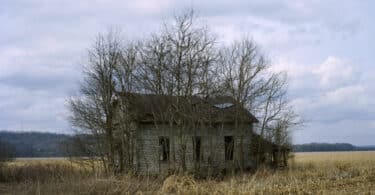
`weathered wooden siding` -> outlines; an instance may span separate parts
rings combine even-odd
[[[185,155],[186,171],[191,171],[198,170],[202,172],[210,171],[212,172],[228,168],[237,168],[241,167],[246,168],[252,166],[252,160],[250,154],[250,145],[251,127],[245,128],[242,130],[234,130],[232,126],[221,126],[220,128],[189,130],[179,130],[166,126],[142,125],[137,128],[136,145],[136,157],[135,161],[137,172],[144,174],[163,174],[175,171],[182,171],[182,164],[181,155],[185,152],[181,152],[181,144],[186,145]],[[170,143],[170,158],[169,162],[163,162],[158,159],[161,151],[159,145],[159,136],[164,136],[169,137]],[[234,140],[234,161],[225,161],[225,145],[224,136],[233,136]],[[201,160],[198,164],[194,160],[194,151],[192,137],[195,136],[201,136]]]

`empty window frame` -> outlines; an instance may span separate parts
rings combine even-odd
[[[199,136],[195,136],[193,137],[192,138],[193,143],[194,155],[194,159],[197,163],[198,162],[200,161],[201,151],[201,137]]]
[[[164,162],[169,161],[170,153],[170,142],[169,137],[159,137],[160,154],[159,160]]]
[[[233,136],[226,136],[224,137],[225,145],[225,160],[229,161],[232,160],[233,160],[233,155],[234,145],[234,141]]]

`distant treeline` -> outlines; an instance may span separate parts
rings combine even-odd
[[[18,132],[0,131],[0,141],[11,145],[16,158],[17,157],[66,157],[70,155],[79,155],[79,151],[72,151],[72,146],[76,143],[77,137],[71,135],[50,133],[34,132]],[[338,143],[334,144],[324,143],[311,143],[309,144],[294,145],[292,149],[296,152],[304,152],[327,151],[356,151],[375,150],[375,146],[363,146],[359,147],[346,143]],[[90,141],[90,136],[80,136],[79,140]]]
[[[362,151],[375,150],[375,146],[355,146],[351,144],[347,143],[311,143],[307,144],[293,145],[293,151],[296,152],[312,152],[331,151]]]
[[[0,143],[3,143],[8,146],[13,151],[9,151],[13,156],[17,158],[22,157],[58,157],[81,156],[87,156],[87,151],[83,151],[83,148],[79,145],[83,143],[89,146],[93,143],[93,137],[89,135],[82,135],[76,136],[64,134],[49,133],[39,132],[18,132],[0,131]],[[92,155],[94,156],[97,154],[93,150]]]
[[[15,150],[11,152],[14,153],[16,157],[62,157],[67,156],[65,149],[64,144],[72,139],[72,136],[63,134],[46,133],[38,132],[16,132],[0,131],[0,141],[8,144],[13,146],[13,150]]]

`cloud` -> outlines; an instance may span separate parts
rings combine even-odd
[[[0,107],[1,112],[0,115],[0,120],[1,128],[13,130],[33,130],[44,131],[65,132],[69,132],[70,128],[67,123],[66,118],[67,114],[66,107],[66,94],[62,93],[56,94],[52,93],[47,89],[42,90],[28,89],[5,85],[0,85]]]
[[[352,65],[347,64],[349,63],[341,59],[335,57],[329,56],[326,61],[316,67],[317,68],[311,71],[318,76],[320,81],[320,86],[324,88],[336,88],[339,86],[345,85],[346,84],[355,82],[359,75],[357,71],[354,70],[356,66]]]
[[[307,127],[302,131],[298,131],[294,133],[295,140],[300,143],[312,141],[339,142],[336,140],[341,140],[341,142],[349,142],[363,145],[364,143],[371,144],[372,142],[368,138],[358,139],[363,135],[372,135],[373,129],[372,125],[375,117],[375,102],[372,97],[375,95],[371,82],[370,77],[364,76],[371,73],[365,74],[359,70],[365,69],[365,65],[359,65],[348,60],[334,56],[329,56],[319,64],[313,65],[303,65],[293,62],[289,62],[285,59],[278,60],[273,69],[275,71],[288,71],[290,79],[290,91],[292,91],[291,104],[308,120]],[[336,134],[341,136],[334,136]]]
[[[303,96],[306,94],[298,93],[298,95],[308,98],[316,98],[325,99],[321,102],[329,102],[339,104],[350,99],[350,98],[354,97],[358,98],[360,94],[366,94],[366,89],[361,80],[362,74],[357,69],[356,65],[352,64],[345,60],[337,57],[330,56],[320,64],[314,65],[298,65],[292,62],[288,63],[287,61],[278,61],[282,63],[274,64],[273,71],[286,71],[290,77],[291,89],[297,91],[302,90],[306,93],[314,95],[309,97]]]

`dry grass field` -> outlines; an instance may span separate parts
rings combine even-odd
[[[375,194],[375,152],[329,152],[327,153],[297,153],[291,161],[288,169],[274,171],[267,169],[262,169],[253,174],[243,174],[232,176],[227,176],[222,179],[211,179],[199,180],[189,176],[170,176],[166,178],[153,178],[129,176],[106,176],[97,172],[93,167],[83,167],[63,159],[20,160],[10,163],[5,167],[0,168],[0,194]]]

